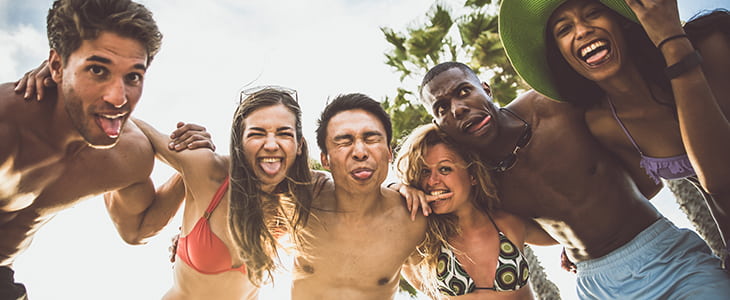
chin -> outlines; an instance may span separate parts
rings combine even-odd
[[[86,142],[89,147],[96,149],[108,149],[112,148],[118,143],[119,139],[117,138],[112,139],[112,138],[105,137],[103,138],[91,140],[89,139],[85,139]]]

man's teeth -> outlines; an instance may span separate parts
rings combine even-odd
[[[605,41],[601,40],[598,40],[585,47],[581,49],[581,57],[585,57],[587,54],[596,49],[599,47],[604,46],[606,45]]]
[[[124,113],[120,113],[116,114],[101,114],[102,117],[113,120],[119,118],[123,117],[126,114]]]

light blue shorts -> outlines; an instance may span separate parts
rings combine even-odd
[[[639,234],[630,242],[602,257],[576,263],[577,269],[577,293],[580,299],[730,299],[730,275],[721,269],[721,263],[718,257],[713,255],[705,242],[693,231],[686,229],[679,229],[667,219],[661,218]]]

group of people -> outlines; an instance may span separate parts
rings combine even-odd
[[[291,250],[295,256],[291,299],[393,299],[401,275],[431,298],[478,299],[533,299],[529,283],[530,267],[522,253],[525,242],[538,245],[561,244],[577,272],[577,293],[581,299],[723,299],[730,295],[730,276],[697,233],[674,226],[648,202],[661,186],[660,178],[693,178],[706,195],[707,203],[726,242],[730,232],[729,151],[730,14],[719,10],[681,26],[675,0],[504,0],[500,9],[500,35],[513,67],[534,88],[500,109],[492,100],[490,88],[467,64],[446,61],[431,68],[422,80],[418,95],[435,120],[414,130],[393,157],[391,119],[376,100],[360,93],[341,94],[329,102],[320,115],[316,137],[324,172],[310,170],[308,144],[303,137],[301,111],[295,90],[271,85],[243,92],[233,118],[229,156],[217,154],[208,134],[200,125],[180,124],[170,139],[140,119],[128,120],[141,95],[145,72],[160,47],[162,37],[148,9],[130,0],[55,0],[48,16],[49,57],[46,63],[17,82],[0,85],[0,210],[0,299],[28,299],[24,285],[14,281],[12,264],[16,256],[28,247],[34,233],[56,213],[94,195],[104,194],[105,205],[123,240],[138,245],[167,225],[184,201],[181,234],[176,248],[173,285],[163,299],[257,299],[259,287],[281,266],[279,250]],[[155,156],[179,172],[156,189],[149,177]],[[383,184],[394,160],[401,182]],[[37,93],[39,101],[22,101]]]

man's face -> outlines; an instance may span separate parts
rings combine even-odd
[[[107,148],[115,145],[126,122],[141,96],[147,63],[147,52],[139,41],[108,32],[101,32],[96,40],[84,40],[79,48],[69,55],[68,61],[64,65],[60,56],[53,50],[49,62],[53,78],[59,85],[59,98],[63,100],[64,105],[72,124],[89,145],[96,148]]]
[[[489,86],[484,83],[480,83],[475,76],[470,76],[458,68],[452,68],[439,74],[423,87],[421,96],[428,109],[432,114],[437,125],[454,140],[463,145],[478,146],[488,144],[497,134],[498,129],[497,122],[497,109],[491,100]]]
[[[352,192],[371,192],[378,189],[387,176],[389,163],[392,157],[392,153],[387,138],[385,128],[379,119],[367,111],[360,109],[355,109],[341,112],[331,118],[326,130],[326,147],[328,154],[321,153],[321,164],[330,171],[337,187]]]

